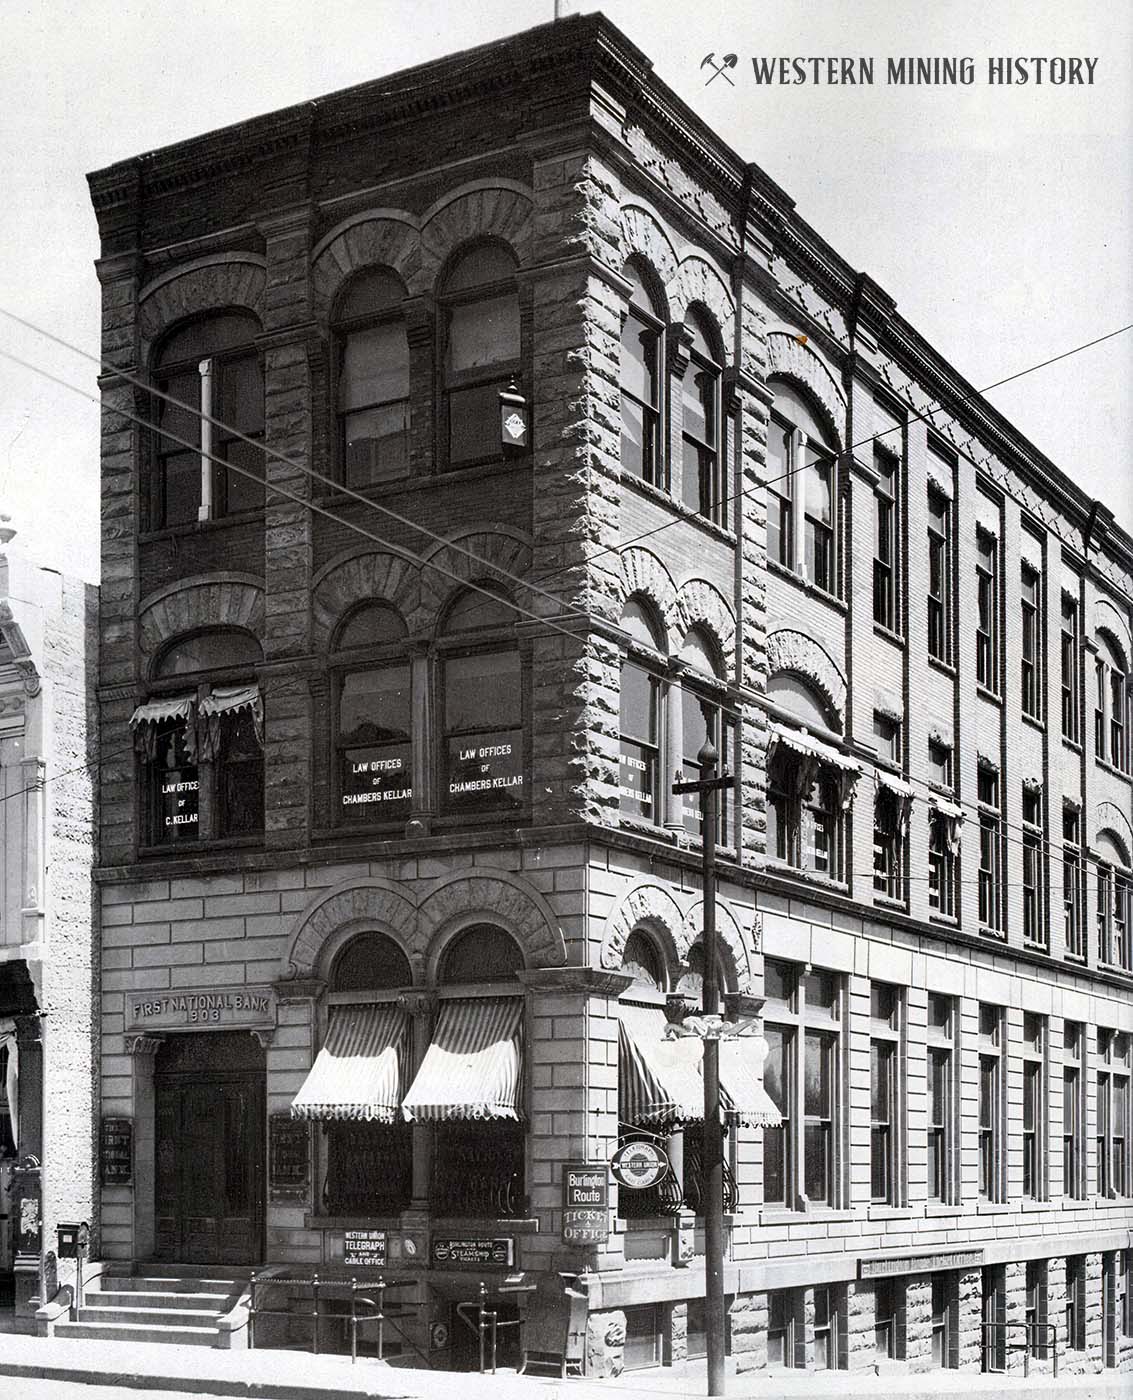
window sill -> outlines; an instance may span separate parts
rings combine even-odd
[[[924,1214],[926,1218],[940,1218],[961,1215],[967,1213],[961,1204],[954,1202],[944,1202],[936,1200],[926,1202],[924,1208]]]
[[[1118,976],[1129,977],[1133,976],[1133,969],[1121,965],[1108,962],[1099,961],[1097,967],[1098,971]]]
[[[759,1221],[761,1225],[782,1225],[835,1222],[853,1219],[853,1210],[823,1206],[808,1208],[793,1209],[783,1206],[765,1206],[760,1209]]]
[[[181,856],[196,856],[218,851],[256,849],[263,847],[263,833],[252,836],[233,837],[180,843],[173,845],[143,845],[138,848],[138,860],[148,860],[156,858],[175,859]]]
[[[167,526],[139,532],[138,537],[139,546],[171,539],[186,538],[198,533],[264,520],[264,508],[257,509],[196,521],[174,526]]]
[[[1005,944],[1007,943],[1007,934],[1005,930],[1000,930],[981,925],[979,928],[979,935],[984,938]]]
[[[1098,757],[1095,752],[1095,765],[1102,770],[1128,784],[1133,784],[1133,778],[1127,773],[1111,764],[1108,760]]]
[[[879,1202],[869,1204],[867,1218],[871,1220],[909,1219],[914,1217],[915,1213],[911,1205],[900,1206]]]
[[[1002,709],[1003,703],[1003,697],[981,683],[977,682],[976,690],[977,696]]]
[[[1046,724],[1040,717],[1032,715],[1025,711],[1021,711],[1021,718],[1023,723],[1041,733],[1046,733]]]
[[[1060,1204],[1060,1208],[1064,1211],[1078,1212],[1093,1209],[1090,1201],[1086,1198],[1070,1197],[1063,1197]]]
[[[906,645],[906,639],[900,634],[880,623],[875,618],[873,625],[874,635],[894,645],[903,650]]]
[[[960,922],[959,917],[952,915],[944,915],[936,913],[930,913],[929,918],[929,923],[948,929],[955,929],[959,928]]]
[[[1049,955],[1050,950],[1048,942],[1044,941],[1025,940],[1023,946],[1028,952],[1045,955]]]
[[[375,824],[356,823],[339,827],[314,827],[311,832],[312,843],[319,843],[348,841],[353,838],[373,840],[390,839],[400,839],[405,835],[406,820],[393,823]]]
[[[799,573],[773,560],[767,559],[767,571],[791,583],[809,595],[827,604],[836,610],[844,614],[848,611],[846,603],[836,595],[816,585]]]
[[[1062,733],[1061,738],[1063,746],[1069,749],[1076,754],[1081,755],[1083,751],[1083,747],[1080,741]]]
[[[930,668],[938,671],[953,680],[957,677],[957,669],[954,664],[943,659],[930,655],[926,658]]]
[[[904,913],[908,912],[908,903],[905,899],[889,896],[875,889],[873,902],[875,907]]]
[[[790,865],[773,858],[767,858],[766,869],[771,873],[797,880],[844,894],[848,892],[848,883],[803,868]]]
[[[1020,1203],[1020,1209],[1025,1213],[1031,1213],[1048,1211],[1052,1208],[1052,1204],[1049,1199],[1023,1198]]]
[[[997,1215],[1010,1213],[1015,1208],[1010,1202],[994,1201],[979,1201],[976,1206],[976,1215]]]

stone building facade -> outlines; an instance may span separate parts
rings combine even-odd
[[[1131,540],[921,339],[878,285],[846,264],[756,166],[745,164],[653,75],[647,58],[601,17],[575,18],[114,166],[90,177],[102,241],[103,349],[101,715],[102,1114],[133,1125],[133,1174],[101,1193],[103,1258],[355,1269],[360,1229],[410,1288],[408,1333],[430,1365],[466,1364],[454,1308],[485,1279],[530,1351],[567,1347],[593,1375],[696,1356],[704,1342],[697,1107],[660,1045],[665,995],[699,994],[700,823],[669,790],[710,731],[736,781],[720,824],[721,975],[735,1012],[761,1015],[767,1061],[741,1054],[730,1079],[726,1285],[735,1366],[1021,1367],[1018,1324],[1033,1324],[1037,1369],[1051,1366],[1050,1322],[1067,1371],[1130,1364],[1130,797]],[[592,1243],[563,1230],[563,1164],[606,1163],[622,1140],[662,1137],[675,1170],[651,1192],[616,1187]],[[559,1327],[564,1276],[586,1319]]]
[[[96,718],[92,693],[97,633],[97,589],[30,562],[13,542],[16,530],[0,516],[0,837],[4,864],[0,900],[0,1312],[11,1309],[11,1328],[30,1333],[35,1330],[34,1308],[41,1300],[50,1304],[74,1265],[56,1259],[56,1222],[92,1220],[97,1205],[92,1166],[97,1084],[92,1067],[96,1031],[91,869],[95,841],[91,766],[96,760]]]

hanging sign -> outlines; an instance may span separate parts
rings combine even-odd
[[[514,1267],[515,1239],[511,1236],[488,1238],[432,1238],[432,1260],[435,1265],[448,1266],[469,1266]]]
[[[609,1235],[608,1202],[608,1169],[605,1163],[591,1164],[564,1164],[563,1169],[563,1208],[561,1234],[563,1242],[574,1245],[604,1243]]]
[[[670,1164],[663,1150],[648,1142],[631,1142],[620,1147],[611,1158],[610,1166],[615,1179],[621,1187],[636,1190],[648,1189],[663,1180],[670,1170]]]

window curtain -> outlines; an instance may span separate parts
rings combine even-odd
[[[18,1105],[18,1053],[15,1032],[9,1032],[0,1037],[0,1049],[7,1050],[7,1062],[4,1088],[10,1120],[10,1127],[14,1145],[18,1148],[19,1138]]]

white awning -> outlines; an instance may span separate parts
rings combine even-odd
[[[664,1040],[666,1017],[661,1007],[620,1003],[619,1008],[619,1121],[637,1126],[677,1125],[681,1123],[703,1121],[704,1112],[703,1081],[694,1054],[700,1043],[692,1038]]]
[[[720,1072],[721,1096],[725,1107],[736,1114],[741,1124],[748,1127],[773,1127],[782,1124],[782,1115],[763,1087],[763,1065],[768,1052],[767,1041],[761,1036],[734,1036],[720,1040]]]
[[[801,730],[797,730],[772,722],[770,728],[773,742],[782,744],[800,755],[816,758],[822,763],[831,765],[855,774],[860,771],[860,763]]]
[[[943,816],[959,822],[964,820],[964,810],[958,805],[947,800],[938,794],[930,793],[928,799],[931,806]]]
[[[418,1072],[402,1104],[404,1116],[412,1121],[518,1119],[522,1117],[523,1029],[523,999],[516,997],[441,1000],[434,1033]]]
[[[875,778],[878,786],[884,787],[902,799],[911,802],[916,794],[912,785],[889,772],[878,768],[875,772]]]
[[[398,1116],[402,1083],[402,1063],[406,1041],[407,1018],[401,1008],[391,1003],[331,1007],[326,1040],[291,1107],[291,1117],[312,1120],[333,1120],[394,1122]]]
[[[221,723],[224,717],[237,714],[241,710],[248,709],[252,716],[256,740],[262,748],[263,742],[263,706],[261,693],[258,684],[214,687],[210,693],[201,700],[199,708],[200,720],[200,743],[202,756],[208,759],[215,758],[220,748]]]
[[[163,697],[142,704],[136,707],[129,720],[130,728],[136,728],[143,724],[157,724],[172,720],[187,720],[191,714],[196,700],[195,692]]]

